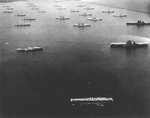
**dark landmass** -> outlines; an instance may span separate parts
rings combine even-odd
[[[22,1],[27,1],[25,0],[0,0],[0,2],[5,3],[11,2]]]

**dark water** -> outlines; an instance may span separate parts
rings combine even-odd
[[[107,7],[84,3],[88,6],[94,7],[95,9],[89,12],[98,17],[103,18],[103,22],[94,22],[86,21],[86,17],[78,16],[78,13],[70,13],[69,10],[76,7],[74,6],[79,2],[64,2],[56,3],[68,8],[66,11],[59,11],[52,7],[55,3],[51,1],[32,1],[42,10],[46,10],[47,14],[41,14],[36,11],[32,10],[27,6],[27,2],[22,1],[20,2],[8,3],[4,5],[10,5],[15,9],[13,14],[8,14],[0,13],[0,85],[1,89],[0,110],[1,116],[15,117],[21,117],[25,116],[29,117],[36,116],[40,117],[55,116],[109,116],[124,117],[129,116],[140,117],[149,116],[150,110],[150,83],[150,48],[141,48],[132,50],[120,49],[111,49],[109,43],[117,41],[126,41],[130,39],[137,41],[147,41],[149,44],[150,32],[150,27],[138,27],[134,26],[126,27],[126,21],[136,22],[139,18],[146,22],[150,19],[149,15],[130,11],[126,11],[118,9],[113,9],[118,13],[126,13],[129,17],[120,19],[112,17],[112,14],[105,14],[100,11],[110,7]],[[70,102],[70,98],[75,97],[89,97],[91,96],[95,97],[100,96],[111,97],[115,100],[113,103],[104,107],[97,107],[93,106],[89,107],[84,106],[80,107],[73,107]],[[22,12],[36,18],[36,21],[30,22],[32,27],[20,28],[14,27],[14,23],[21,22],[21,18],[17,18],[13,15]],[[16,47],[39,46],[43,47],[43,52],[27,53],[16,53]],[[84,22],[91,24],[91,27],[87,28],[74,28],[73,23]],[[54,18],[63,15],[70,17],[71,19],[67,21],[59,21]],[[2,2],[0,6],[0,11],[4,10]]]

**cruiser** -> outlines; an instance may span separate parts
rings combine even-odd
[[[92,16],[92,14],[88,13],[79,13],[80,16]]]
[[[80,5],[76,5],[76,7],[87,7],[84,5],[78,4]]]
[[[79,10],[70,9],[72,10],[69,12],[79,12]]]
[[[85,7],[82,9],[89,10],[93,10],[95,8],[91,7]]]
[[[67,17],[61,16],[59,17],[55,18],[57,19],[62,20],[69,20],[71,18]]]
[[[30,21],[35,20],[37,19],[33,18],[24,17],[22,20]]]
[[[29,52],[38,51],[42,51],[44,49],[41,47],[27,47],[25,48],[17,48],[16,51],[19,52]]]
[[[14,16],[21,16],[22,17],[27,15],[20,13],[19,15],[19,13]]]
[[[87,20],[92,21],[102,21],[102,19],[94,17],[92,18],[87,18]]]
[[[32,25],[27,23],[21,24],[18,23],[14,25],[17,27],[23,27],[30,26]]]
[[[56,9],[60,10],[66,10],[66,8],[60,7]]]
[[[114,14],[113,17],[118,17],[122,18],[123,17],[127,17],[127,15],[125,14]]]
[[[145,23],[144,21],[139,20],[135,23],[127,23],[127,25],[135,25],[139,26],[150,25],[150,21],[149,23]]]
[[[86,27],[90,27],[90,24],[80,23],[72,25],[75,27],[79,27],[83,28]]]
[[[134,41],[130,40],[126,41],[128,42],[120,42],[112,43],[109,45],[113,48],[134,48],[143,47],[147,47],[148,45],[148,43],[144,42],[138,42],[138,43]]]
[[[103,10],[102,12],[107,13],[114,13],[114,10],[109,10],[111,9],[107,10]]]

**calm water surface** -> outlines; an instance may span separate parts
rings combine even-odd
[[[80,2],[67,1],[56,3],[52,1],[42,1],[32,2],[42,10],[48,11],[44,14],[43,14],[31,9],[27,4],[28,2],[23,1],[4,4],[14,8],[14,14],[7,14],[0,12],[0,85],[1,89],[0,110],[1,116],[83,116],[130,116],[148,116],[150,112],[150,64],[150,48],[141,48],[132,50],[120,49],[111,49],[109,44],[112,42],[120,41],[126,41],[130,39],[137,41],[143,41],[150,42],[150,27],[146,26],[144,27],[126,26],[126,22],[136,22],[139,18],[147,22],[150,20],[150,16],[146,14],[119,9],[111,8],[117,13],[125,13],[129,16],[125,18],[118,18],[112,17],[112,14],[102,13],[101,11],[110,8],[108,7],[86,3],[82,3],[88,6],[96,8],[89,12],[93,14],[92,16],[100,17],[104,21],[96,22],[91,22],[86,20],[86,17],[78,16],[78,13],[74,13],[68,12],[73,8],[79,9],[82,13],[86,11],[81,8],[77,8],[74,6]],[[72,107],[69,101],[71,97],[89,97],[91,96],[95,97],[99,96],[114,97],[114,102],[110,106],[100,107],[85,107],[77,108]],[[35,17],[36,21],[31,21],[31,27],[14,27],[14,24],[24,22],[18,17],[13,16],[20,12],[24,13],[31,17]],[[43,51],[34,53],[17,53],[15,48],[22,47],[26,47],[29,46],[39,46],[43,47]],[[73,27],[73,24],[83,22],[91,24],[91,27],[87,28],[77,28]],[[61,15],[63,15],[71,18],[70,20],[60,21],[55,19]],[[66,10],[58,10],[51,6],[58,4],[68,9]],[[0,11],[5,11],[3,7],[4,3],[0,3]]]

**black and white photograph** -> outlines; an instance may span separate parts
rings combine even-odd
[[[150,0],[0,0],[0,118],[85,118],[150,118]]]

